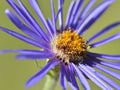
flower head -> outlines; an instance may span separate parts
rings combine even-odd
[[[120,79],[120,75],[117,73],[107,68],[111,68],[115,69],[120,70],[119,66],[120,62],[117,62],[117,60],[120,60],[120,55],[112,55],[96,53],[88,51],[88,49],[97,47],[112,41],[120,38],[120,33],[114,34],[114,35],[97,42],[93,43],[90,42],[92,41],[103,34],[106,33],[111,30],[115,27],[120,24],[120,22],[113,23],[102,30],[95,34],[87,40],[83,37],[84,33],[89,29],[91,25],[95,23],[95,22],[106,10],[114,1],[115,0],[106,0],[101,3],[97,6],[89,13],[87,12],[89,11],[96,0],[90,0],[84,9],[81,12],[81,8],[84,0],[72,0],[69,7],[68,12],[66,16],[66,21],[64,24],[63,16],[63,12],[64,0],[58,0],[58,9],[57,13],[55,13],[53,0],[50,0],[52,17],[52,22],[49,18],[46,20],[36,0],[29,0],[30,3],[32,7],[38,16],[43,25],[45,29],[44,31],[41,26],[40,26],[21,1],[22,0],[18,0],[18,4],[12,0],[7,0],[8,2],[17,14],[17,15],[12,12],[11,10],[7,9],[5,12],[9,19],[22,31],[27,35],[23,35],[16,32],[0,26],[0,30],[1,30],[23,41],[40,48],[40,50],[24,50],[26,49],[20,50],[15,49],[13,50],[2,50],[1,53],[11,52],[15,52],[19,53],[17,56],[18,59],[27,59],[40,60],[47,59],[48,61],[46,65],[36,74],[32,77],[30,78],[26,84],[26,87],[29,87],[33,85],[42,79],[51,69],[59,67],[59,75],[61,87],[65,90],[67,89],[65,82],[67,81],[70,87],[74,90],[79,90],[79,87],[76,81],[76,77],[77,77],[85,90],[90,90],[90,87],[88,82],[87,79],[89,79],[102,89],[105,90],[113,90],[113,88],[118,89],[120,89],[120,86],[115,82],[109,78],[93,68],[96,68],[118,79]],[[57,20],[59,23],[59,27],[57,27]],[[116,62],[110,62],[107,60],[112,60]],[[21,19],[18,18],[19,15]]]

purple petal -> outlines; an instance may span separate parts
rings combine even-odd
[[[113,0],[109,0],[105,1],[99,5],[83,20],[84,21],[80,23],[82,24],[79,24],[78,28],[79,27],[77,31],[77,33],[83,34],[94,22],[98,19],[109,6],[112,2],[113,4]]]
[[[33,76],[27,81],[26,86],[28,88],[32,86],[43,78],[49,71],[50,70],[60,63],[60,61],[54,60],[50,60],[45,67],[42,68],[38,73]]]
[[[73,89],[71,90],[78,90],[74,85],[71,79],[70,71],[67,65],[63,65],[66,78],[70,87]]]
[[[85,90],[90,90],[90,88],[89,84],[79,69],[72,63],[72,67],[73,67],[75,71],[77,76]]]
[[[112,67],[111,68],[120,70],[120,66],[119,68],[120,64],[120,62],[108,62],[101,60],[98,58],[89,59],[91,60],[91,61],[97,64],[100,64],[108,67]]]
[[[88,68],[84,65],[80,64],[79,67],[79,69],[83,72],[84,72],[85,75],[90,79],[97,85],[103,89],[104,90],[114,90],[112,89],[111,88],[108,84],[104,82],[91,71],[92,70]]]
[[[71,76],[71,81],[74,86],[75,86],[76,90],[79,90],[79,88],[75,78],[74,70],[72,66],[71,67],[71,63],[68,67],[69,71],[69,75]]]
[[[114,35],[102,40],[98,42],[96,42],[92,44],[90,44],[91,48],[97,47],[107,43],[112,41],[115,40],[119,39],[120,37],[120,33],[118,33]]]
[[[120,70],[120,62],[106,62],[101,60],[101,61],[98,63],[103,65],[109,67]]]
[[[116,73],[116,72],[106,68],[99,65],[95,65],[93,66],[104,72],[114,77],[115,77],[115,78],[120,80],[120,74]]]
[[[120,88],[120,86],[115,82],[109,78],[102,74],[98,72],[93,68],[87,65],[86,66],[87,68],[96,75],[107,83],[113,87],[117,89]]]
[[[58,0],[58,10],[60,10],[58,17],[59,19],[59,26],[62,31],[63,29],[63,24],[64,26],[63,21],[63,10],[64,0]]]
[[[83,5],[84,0],[77,0],[73,10],[73,13],[71,14],[73,14],[71,18],[72,18],[70,24],[73,25],[74,25],[76,20],[77,20],[79,15],[82,8],[82,3]]]
[[[18,33],[8,29],[0,26],[0,29],[5,32],[19,39],[32,45],[36,46],[40,48],[46,49],[50,49],[48,48],[49,46],[48,45],[44,45],[44,43],[42,44],[41,42],[41,45],[39,41],[39,43],[30,38]]]
[[[22,18],[20,19],[24,19],[22,20],[25,21],[27,24],[28,25],[33,28],[33,27],[30,21],[26,16],[25,12],[12,0],[7,0],[7,1],[10,5],[15,11],[17,14],[18,15]]]
[[[104,54],[96,53],[88,52],[87,54],[91,56],[101,58],[111,60],[120,60],[120,55],[114,55]]]
[[[32,24],[37,30],[37,32],[39,32],[42,36],[44,39],[48,41],[48,37],[47,36],[45,32],[44,34],[44,32],[40,26],[34,18],[29,12],[26,8],[21,1],[22,0],[18,0],[18,2],[20,5],[25,14],[26,14],[27,18],[29,18],[29,19]]]
[[[62,87],[63,90],[66,90],[67,89],[65,79],[64,75],[65,77],[65,73],[64,70],[63,65],[61,65],[60,70],[60,83]]]
[[[34,32],[28,27],[23,23],[20,21],[20,20],[11,10],[7,9],[6,11],[5,9],[5,12],[9,19],[21,30],[28,35],[33,37],[34,38],[38,38],[38,35]],[[41,37],[41,39],[42,39],[42,38]]]
[[[96,75],[103,80],[106,81],[106,82],[117,90],[119,87],[120,89],[120,85],[119,85],[115,82],[109,78],[98,72],[96,72]]]
[[[56,26],[55,13],[53,0],[50,0],[51,10],[52,15],[53,27],[54,33],[56,36],[56,28],[57,30]]]
[[[83,18],[87,13],[96,1],[97,0],[89,0],[89,1],[85,7],[82,11],[81,16],[79,17]]]
[[[47,23],[49,27],[50,28],[52,33],[54,33],[54,28],[52,22],[50,18],[48,18],[47,21]]]
[[[80,15],[76,21],[73,22],[75,22],[75,26],[76,25],[80,22],[82,18],[86,16],[88,12],[96,1],[97,0],[89,0],[89,1],[85,7],[82,11]]]
[[[25,59],[36,60],[44,60],[50,58],[51,58],[56,55],[53,54],[51,53],[37,54],[36,54],[32,53],[34,54],[18,54],[16,57],[16,58],[21,60]]]
[[[46,20],[45,19],[44,15],[43,15],[39,6],[37,2],[38,1],[33,0],[29,0],[30,3],[32,7],[40,19],[42,23],[46,29],[50,36],[51,37],[53,37],[53,35],[48,25]]]
[[[38,54],[42,53],[45,54],[47,52],[38,50],[32,50],[20,49],[13,49],[11,50],[2,50],[1,49],[0,54],[5,53],[15,52],[23,54]],[[48,53],[50,53],[49,51]]]
[[[72,12],[75,5],[75,1],[73,0],[70,5],[67,13],[66,20],[66,25],[65,23],[66,27],[69,27],[70,23],[71,17]]]
[[[31,14],[30,16],[30,14],[25,8],[23,4],[19,1],[19,3],[22,8],[22,9],[12,0],[7,0],[7,1],[16,12],[26,24],[34,30],[37,34],[41,36],[47,41],[48,41],[48,38],[46,34],[38,24],[32,16]]]
[[[117,26],[120,25],[120,22],[116,22],[108,26],[102,30],[101,30],[90,38],[87,42],[88,43],[92,41],[103,34],[104,34],[110,30],[111,30]]]
[[[58,22],[56,21],[60,19],[58,18],[60,13],[62,12],[63,6],[60,8],[59,8],[55,16],[55,22]]]
[[[45,59],[50,58],[55,56],[56,55],[50,52],[43,51],[37,50],[22,50],[18,49],[20,50],[14,49],[12,50],[1,50],[0,53],[1,54],[5,53],[16,52],[20,54],[16,56],[18,57],[16,58],[21,59]]]

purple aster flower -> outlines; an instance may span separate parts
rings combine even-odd
[[[0,26],[0,30],[1,30],[27,43],[37,47],[41,49],[39,50],[27,50],[23,49],[6,50],[2,50],[1,53],[16,52],[18,53],[17,58],[20,59],[47,60],[45,59],[49,60],[48,61],[46,65],[36,74],[32,77],[30,78],[26,84],[26,87],[29,87],[40,81],[51,69],[55,68],[59,69],[59,78],[62,89],[65,90],[67,89],[65,81],[66,82],[67,81],[72,90],[79,90],[79,87],[76,81],[76,77],[77,77],[85,90],[90,90],[90,87],[88,82],[87,79],[89,79],[92,81],[103,90],[107,90],[120,89],[120,85],[119,85],[111,79],[106,76],[98,71],[95,69],[97,69],[108,74],[117,79],[120,80],[120,74],[116,72],[111,70],[111,68],[118,70],[120,70],[120,64],[119,59],[120,61],[120,55],[113,55],[97,53],[92,52],[88,51],[89,49],[97,47],[112,41],[120,38],[120,33],[118,33],[97,42],[93,43],[91,42],[94,40],[103,34],[104,34],[111,30],[115,27],[119,25],[120,25],[120,22],[116,22],[106,27],[92,36],[87,40],[84,39],[83,35],[95,22],[106,10],[114,1],[115,0],[106,0],[101,3],[92,10],[88,12],[91,8],[95,2],[97,0],[91,0],[87,3],[86,7],[82,10],[81,9],[83,5],[84,0],[71,0],[71,1],[66,18],[64,23],[63,12],[64,0],[58,0],[58,9],[57,13],[55,13],[53,0],[50,0],[52,19],[45,19],[44,15],[43,15],[39,6],[36,0],[29,0],[29,2],[34,10],[38,16],[44,27],[44,31],[43,29],[29,12],[25,6],[21,1],[22,0],[18,0],[18,4],[13,0],[7,0],[7,1],[17,14],[8,9],[5,12],[8,17],[20,30],[26,34],[27,35],[23,35],[9,29]],[[59,23],[59,27],[57,27],[57,20]],[[115,62],[110,62],[109,60],[113,60]]]

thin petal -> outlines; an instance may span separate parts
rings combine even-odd
[[[66,25],[65,23],[66,27],[69,27],[70,23],[71,17],[72,12],[75,5],[75,0],[73,0],[70,5],[67,13],[66,20]]]
[[[40,41],[39,43],[30,38],[18,33],[8,29],[0,26],[0,30],[1,30],[19,39],[30,44],[41,48],[48,49],[49,46],[47,45],[42,45],[45,43],[41,44],[40,45]]]
[[[98,72],[96,72],[96,75],[105,81],[117,90],[119,87],[120,89],[120,85],[119,85],[115,82],[109,78],[102,74]]]
[[[55,21],[56,23],[58,19],[59,22],[59,15],[62,11],[63,7],[63,4],[62,7],[58,9],[58,10],[55,16]]]
[[[70,22],[71,25],[74,25],[76,20],[77,20],[81,10],[82,10],[82,7],[84,0],[77,0],[75,5],[73,9],[72,17],[70,18],[72,18]]]
[[[73,67],[77,75],[77,76],[85,90],[90,90],[90,88],[89,84],[79,69],[72,63],[72,67]]]
[[[105,59],[108,60],[120,60],[120,55],[114,55],[104,54],[96,53],[88,52],[87,54],[91,56],[92,56]]]
[[[116,22],[106,27],[102,30],[101,30],[92,36],[87,42],[88,43],[92,41],[97,38],[103,34],[107,33],[109,31],[114,29],[112,28],[114,28],[119,25],[120,25],[120,22]]]
[[[89,70],[100,78],[113,87],[117,89],[120,88],[120,86],[115,82],[108,77],[107,77],[104,75],[98,72],[96,72],[98,71],[93,68],[87,65],[86,66]]]
[[[81,16],[79,17],[83,18],[85,15],[86,17],[86,15],[93,5],[96,1],[97,0],[89,0],[89,1],[83,10],[82,9]]]
[[[95,65],[93,66],[104,72],[114,77],[115,77],[115,78],[120,80],[120,74],[116,73],[116,72],[106,68],[99,65]]]
[[[79,29],[78,27],[77,33],[84,34],[82,33],[86,32],[87,29],[98,19],[109,6],[112,2],[113,4],[113,0],[108,0],[103,2],[94,9],[83,21],[83,23],[82,21],[80,25],[79,23]]]
[[[100,59],[99,64],[109,67],[119,70],[120,70],[120,62],[106,62],[101,60]]]
[[[30,16],[30,14],[25,8],[23,4],[19,1],[20,5],[21,5],[22,9],[12,0],[7,0],[7,1],[16,12],[18,16],[19,15],[24,22],[35,31],[38,35],[43,37],[46,41],[50,41],[49,40],[46,34],[38,24],[32,16],[31,14]]]
[[[10,5],[15,11],[17,14],[18,15],[22,18],[20,19],[24,19],[22,20],[28,25],[33,28],[33,27],[30,21],[26,16],[25,12],[12,0],[7,0],[7,1]]]
[[[34,54],[19,54],[15,57],[20,60],[26,59],[33,60],[44,60],[50,58],[52,58],[54,55],[55,57],[55,55],[51,53],[40,54],[36,54],[32,53]]]
[[[97,47],[107,43],[112,41],[115,40],[119,39],[120,37],[120,33],[118,33],[114,35],[102,40],[98,42],[96,42],[92,44],[90,44],[91,48]]]
[[[14,49],[10,50],[2,50],[1,49],[0,54],[4,53],[8,53],[15,52],[23,54],[43,54],[47,52],[38,50],[33,50],[21,49]],[[49,53],[49,52],[48,51],[48,53]]]
[[[52,53],[47,51],[46,53],[46,51],[34,50],[24,50],[26,49],[22,50],[18,49],[15,49],[11,50],[1,50],[0,53],[1,54],[15,52],[20,54],[16,56],[18,57],[16,58],[21,59],[35,59],[33,60],[38,59],[45,59],[50,58],[55,56],[56,55]]]
[[[32,86],[43,78],[49,71],[50,70],[60,63],[59,61],[55,60],[50,60],[45,67],[42,68],[38,73],[33,76],[27,81],[26,86],[28,88]]]
[[[24,59],[28,59],[32,60],[30,59],[35,60],[39,60],[37,59],[44,60],[42,59],[46,60],[44,59],[55,57],[55,54],[52,53],[47,51],[46,53],[46,51],[34,50],[22,50],[18,49],[15,49],[11,50],[1,50],[0,53],[1,54],[14,52],[19,53],[16,57],[18,57],[16,58],[21,60]]]
[[[53,27],[54,33],[56,36],[56,28],[57,30],[56,26],[55,15],[54,4],[53,0],[50,0],[51,10],[52,15]]]
[[[62,87],[63,90],[66,90],[67,89],[65,79],[64,75],[65,77],[65,73],[64,70],[63,65],[61,65],[60,70],[60,83]]]
[[[22,0],[18,0],[19,5],[20,3],[21,8],[24,12],[26,15],[28,19],[29,17],[29,19],[32,24],[37,30],[37,32],[39,32],[42,36],[44,39],[48,41],[48,38],[46,34],[42,29],[42,28],[37,22],[34,18],[29,12],[22,2],[20,1]]]
[[[72,68],[71,63],[68,67],[70,72],[69,73],[70,77],[71,75],[71,81],[76,88],[78,90],[79,90],[79,88],[75,78],[73,66]]]
[[[79,22],[80,22],[82,18],[86,16],[88,13],[88,12],[96,1],[97,0],[89,0],[89,1],[85,7],[82,11],[80,15],[76,21],[74,21],[76,26],[77,26]]]
[[[45,19],[44,15],[43,15],[39,6],[37,2],[38,1],[33,0],[29,0],[30,3],[32,7],[40,19],[42,23],[46,29],[50,36],[51,37],[53,37],[53,35],[48,25],[46,20]]]
[[[63,10],[64,0],[58,0],[58,10],[60,10],[58,17],[59,19],[59,26],[62,31],[63,29],[63,24],[64,26],[63,21]]]
[[[71,79],[70,71],[67,65],[63,65],[64,67],[64,69],[65,75],[69,85],[72,89],[73,90],[78,90],[74,85]]]
[[[23,23],[22,24],[22,20],[21,22],[20,20],[11,10],[7,9],[6,11],[5,9],[5,13],[12,22],[21,30],[28,35],[33,37],[34,38],[38,38],[38,35],[34,32],[28,27]]]
[[[93,72],[84,66],[86,65],[81,65],[80,63],[79,67],[81,71],[82,69],[82,73],[83,71],[85,75],[90,79],[97,85],[104,90],[113,90],[108,84],[104,82],[98,77],[93,73],[91,73]]]
[[[53,24],[50,18],[48,18],[47,21],[47,23],[49,27],[50,28],[52,33],[54,33],[54,29]]]

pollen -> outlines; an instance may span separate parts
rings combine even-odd
[[[79,35],[74,31],[70,28],[66,30],[61,33],[60,33],[54,37],[51,43],[51,46],[54,53],[56,53],[57,57],[58,58],[64,62],[68,64],[70,62],[76,63],[80,63],[83,62],[83,57],[85,52],[87,48],[87,46],[85,42],[85,41],[82,36]]]

